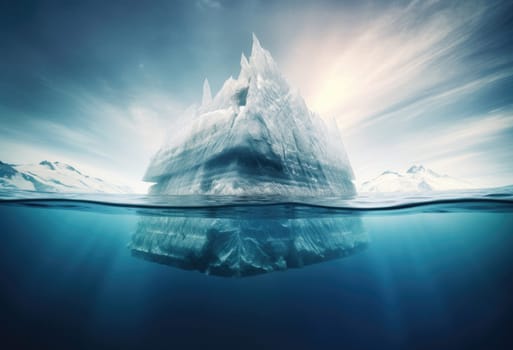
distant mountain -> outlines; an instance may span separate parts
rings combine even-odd
[[[390,171],[386,171],[377,177],[371,180],[362,183],[358,192],[414,192],[437,191],[460,189],[465,189],[476,188],[471,183],[445,175],[439,174],[421,165],[413,165],[405,173]]]
[[[21,165],[7,164],[0,161],[0,189],[12,189],[48,192],[92,193],[130,193],[133,191],[128,187],[109,183],[99,178],[86,175],[75,168],[67,164],[59,162],[50,162],[46,160],[36,164],[29,164]]]

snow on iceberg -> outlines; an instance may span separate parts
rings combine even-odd
[[[287,195],[341,195],[354,193],[353,173],[335,123],[329,125],[318,116],[309,110],[299,93],[291,89],[279,71],[275,62],[268,51],[262,48],[257,38],[253,36],[252,50],[249,60],[242,53],[240,74],[237,79],[229,78],[218,93],[212,98],[208,81],[204,83],[202,105],[194,108],[193,115],[182,129],[177,131],[153,157],[144,177],[145,181],[156,183],[150,189],[150,194],[242,194],[247,195],[264,194]]]

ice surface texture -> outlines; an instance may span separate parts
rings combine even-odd
[[[193,109],[193,115],[182,129],[175,132],[152,159],[143,180],[156,183],[149,192],[153,194],[240,194],[246,195],[265,194],[290,195],[338,195],[354,193],[353,173],[335,123],[329,125],[318,116],[310,111],[299,93],[292,90],[282,76],[269,52],[261,47],[258,40],[254,35],[251,55],[249,60],[242,54],[240,75],[237,79],[229,78],[218,93],[212,99],[208,82],[203,87],[204,95],[202,105]]]
[[[264,218],[252,218],[252,215],[231,218],[152,216],[141,217],[137,231],[132,237],[130,248],[134,256],[188,270],[196,270],[212,275],[240,277],[301,267],[350,255],[362,250],[367,246],[369,239],[363,228],[361,220],[357,215],[350,216],[303,218]]]

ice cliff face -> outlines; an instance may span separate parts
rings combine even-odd
[[[237,79],[229,78],[218,93],[212,99],[209,84],[205,81],[202,105],[194,109],[193,116],[183,128],[175,133],[153,158],[143,180],[156,183],[149,191],[153,194],[233,194],[322,195],[354,194],[353,173],[335,124],[329,125],[309,110],[301,96],[291,89],[279,71],[270,53],[261,47],[258,40],[254,35],[252,50],[249,60],[242,54],[241,61],[241,70]]]

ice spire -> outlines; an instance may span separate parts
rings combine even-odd
[[[255,34],[253,32],[252,37],[252,48],[250,58],[251,63],[254,65],[256,64],[263,63],[266,61],[266,53]]]
[[[266,71],[271,72],[278,72],[277,67],[270,53],[262,47],[258,39],[254,33],[252,35],[253,40],[251,53],[249,61],[250,65],[256,70],[262,72]]]
[[[202,104],[203,106],[211,102],[212,100],[212,98],[210,86],[207,77],[204,81],[203,86],[203,91]]]
[[[255,34],[256,33],[252,33],[252,56],[255,52],[262,51],[263,49],[259,41],[259,40]]]
[[[250,65],[248,60],[244,54],[243,52],[241,55],[240,64],[241,70],[240,68],[239,78],[237,79],[247,79],[249,74],[250,69]]]
[[[249,66],[249,63],[245,55],[244,54],[243,52],[241,55],[240,65],[242,69],[244,69]]]

